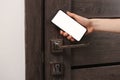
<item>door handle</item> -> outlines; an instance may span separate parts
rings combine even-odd
[[[52,47],[51,48],[53,53],[58,52],[63,52],[63,49],[74,48],[78,48],[85,47],[89,45],[89,43],[83,44],[82,42],[82,44],[68,45],[63,45],[63,40],[61,39],[53,39],[55,40],[51,40],[51,45]]]

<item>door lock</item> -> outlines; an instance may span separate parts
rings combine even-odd
[[[64,64],[62,63],[52,63],[51,66],[51,72],[52,76],[63,76],[64,74]]]
[[[51,49],[52,47],[52,52],[63,52],[63,49],[70,48],[78,48],[85,47],[89,45],[89,43],[85,44],[81,44],[71,45],[63,45],[63,40],[61,39],[54,39],[56,40],[51,40],[51,47],[52,45]]]

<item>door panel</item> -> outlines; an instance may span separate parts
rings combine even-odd
[[[90,44],[86,47],[73,49],[71,50],[72,54],[72,66],[83,65],[95,64],[108,63],[116,62],[120,62],[120,56],[119,58],[120,54],[119,55],[120,51],[120,34],[115,33],[103,32],[96,32],[92,34],[85,37],[84,38],[82,41],[77,43],[77,44],[84,43],[88,43]]]
[[[119,55],[120,48],[119,43],[120,43],[119,39],[120,41],[120,34],[107,32],[95,32],[92,34],[84,37],[82,41],[78,42],[76,42],[76,44],[85,43],[89,43],[91,44],[84,48],[76,48],[71,50],[72,56],[72,66],[81,65],[95,64],[118,62],[120,62],[120,57],[119,59],[120,53]],[[72,6],[72,11],[79,14],[80,15],[82,15],[88,17],[109,17],[107,18],[116,17],[120,17],[120,11],[119,7],[120,1],[118,0],[110,0],[112,1],[106,0],[74,0]]]
[[[110,67],[103,67],[93,68],[79,69],[76,70],[76,69],[72,71],[72,80],[119,80],[120,78],[120,66],[112,66]]]
[[[86,17],[120,17],[120,11],[119,7],[120,3],[120,0],[73,0],[72,3],[72,11],[74,11],[76,13]]]
[[[119,55],[120,49],[120,45],[119,47],[120,41],[120,34],[107,32],[95,32],[91,34],[84,37],[81,42],[77,42],[74,44],[87,43],[91,43],[87,47],[71,49],[72,59],[72,76],[72,80],[115,80],[119,80],[120,76],[119,78],[120,73],[119,72],[120,68],[119,68],[120,66],[111,66],[115,64],[120,65],[120,53]],[[74,0],[72,6],[72,11],[80,15],[90,18],[96,17],[105,18],[116,18],[120,17],[120,11],[119,7],[120,1],[118,0],[110,0],[112,1],[106,0]],[[109,65],[109,67],[108,67],[104,65]],[[70,43],[73,44],[75,43]],[[91,67],[92,65],[92,69]]]

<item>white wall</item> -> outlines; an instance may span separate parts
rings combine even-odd
[[[24,45],[25,41],[25,33],[24,16],[24,0],[0,0],[0,80],[25,80],[25,43]]]

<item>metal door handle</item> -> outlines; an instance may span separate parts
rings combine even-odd
[[[51,40],[52,52],[62,52],[64,50],[62,49],[71,48],[76,48],[85,47],[89,45],[88,43],[86,44],[82,44],[70,45],[63,45],[63,40],[61,39],[54,39],[56,40]]]

